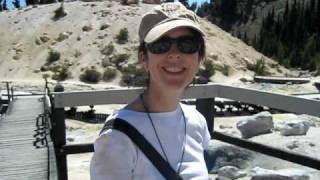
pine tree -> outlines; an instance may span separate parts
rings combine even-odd
[[[7,5],[7,0],[3,0],[3,10],[8,10]]]
[[[188,0],[179,0],[179,2],[183,4],[185,7],[189,9],[189,7]]]
[[[209,16],[211,13],[211,8],[212,8],[211,4],[210,4],[206,2],[204,3],[197,9],[196,14],[201,17]]]
[[[317,0],[317,5],[316,16],[316,20],[317,24],[316,22],[317,30],[318,34],[320,34],[320,22],[319,24],[320,20],[320,0]]]
[[[20,1],[19,0],[15,0],[11,3],[18,9],[20,8]]]
[[[195,12],[197,8],[197,2],[193,2],[189,8],[191,10]]]

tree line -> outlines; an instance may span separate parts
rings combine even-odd
[[[252,40],[252,45],[258,50],[266,55],[277,59],[279,63],[288,67],[300,68],[306,70],[316,71],[320,73],[320,0],[311,0],[306,2],[294,0],[292,4],[287,1],[283,14],[275,14],[274,9],[271,10],[263,20],[259,34]]]
[[[245,42],[264,54],[278,61],[278,63],[287,67],[299,68],[306,70],[314,71],[318,74],[320,74],[320,0],[310,0],[306,1],[302,0],[296,0],[292,1],[286,0],[283,12],[275,12],[275,8],[272,8],[262,20],[262,24],[256,35],[251,39],[247,36],[247,32],[240,32],[236,35]],[[243,4],[236,0],[211,0],[211,2],[202,4],[197,10],[197,14],[202,17],[206,17],[211,22],[219,26],[223,29],[230,32],[232,26],[236,23],[246,23],[250,17],[255,20],[257,16],[255,12],[252,8],[253,6],[254,0],[248,0]]]

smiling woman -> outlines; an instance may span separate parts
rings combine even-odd
[[[121,180],[138,179],[158,180],[167,179],[209,179],[203,153],[208,144],[210,137],[205,119],[199,112],[192,107],[179,103],[181,97],[185,89],[191,82],[199,68],[199,64],[205,54],[205,48],[204,33],[200,27],[197,16],[191,11],[187,10],[181,3],[176,2],[172,3],[165,3],[157,6],[142,18],[139,29],[140,46],[138,52],[139,61],[149,76],[148,86],[142,94],[122,109],[110,115],[99,137],[95,143],[95,152],[91,162],[91,180],[117,179]],[[139,139],[146,140],[141,147],[136,137],[127,136],[128,127],[133,127],[133,131],[140,133]],[[121,124],[127,124],[125,130],[118,130]],[[147,144],[151,144],[151,148],[147,149]],[[160,159],[160,163],[155,163],[156,159]],[[154,156],[147,156],[151,151]],[[149,150],[153,147],[155,151]],[[167,173],[167,170],[173,173]]]

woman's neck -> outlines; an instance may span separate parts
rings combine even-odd
[[[143,100],[145,104],[150,112],[166,112],[173,111],[176,109],[182,95],[183,91],[173,91],[169,90],[165,91],[161,90],[158,88],[152,88],[152,86],[151,85],[143,94]]]

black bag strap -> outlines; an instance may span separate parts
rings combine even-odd
[[[127,135],[131,140],[134,144],[135,143],[151,162],[158,170],[167,180],[183,180],[182,178],[161,155],[145,138],[137,129],[127,122],[126,121],[119,118],[115,118],[117,119],[107,121],[104,126],[100,133],[100,134],[104,131],[108,129],[115,129],[120,131]]]

